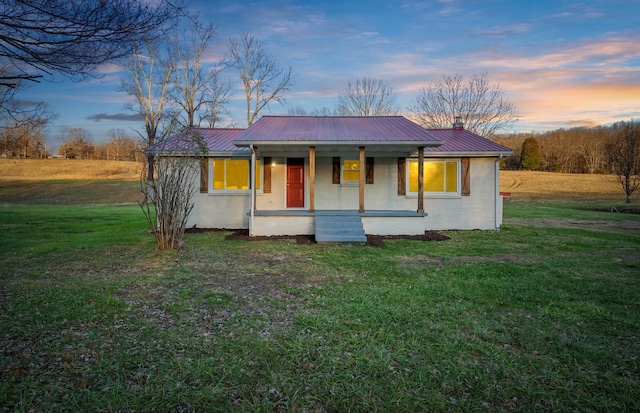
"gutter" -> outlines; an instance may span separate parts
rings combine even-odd
[[[478,151],[474,152],[454,152],[434,151],[432,152],[425,149],[424,156],[430,158],[449,157],[447,158],[456,157],[499,157],[499,159],[502,159],[513,154],[513,152],[504,152],[486,151],[482,152]]]

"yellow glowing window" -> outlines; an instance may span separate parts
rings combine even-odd
[[[250,160],[246,159],[213,159],[213,190],[223,190],[227,191],[242,190],[249,190],[250,186]],[[257,159],[256,166],[256,189],[261,190],[261,162]]]
[[[458,161],[424,161],[424,193],[439,193],[456,194],[458,191]],[[418,193],[418,162],[409,160],[408,193]]]
[[[348,181],[359,181],[360,177],[360,160],[344,160],[343,167],[343,182]]]

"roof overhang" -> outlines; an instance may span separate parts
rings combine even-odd
[[[513,154],[513,151],[474,151],[476,152],[468,151],[470,152],[463,151],[453,152],[449,151],[445,152],[435,152],[425,151],[424,155],[425,157],[434,158],[445,157],[449,158],[454,157],[483,157],[481,158],[494,157],[501,158],[509,156]],[[417,157],[417,151],[415,155]]]
[[[260,153],[295,153],[308,152],[309,148],[314,147],[317,154],[357,152],[362,146],[367,154],[403,154],[408,155],[417,151],[419,147],[436,147],[441,145],[442,141],[349,141],[310,141],[259,141],[249,142],[245,141],[233,143],[239,147],[245,147],[253,145]]]

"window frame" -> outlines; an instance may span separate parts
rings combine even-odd
[[[448,158],[444,159],[438,158],[426,158],[422,161],[425,163],[440,163],[444,164],[443,185],[444,191],[440,191],[436,192],[432,191],[424,191],[424,197],[458,197],[462,196],[462,181],[461,173],[462,163],[461,158]],[[418,197],[418,191],[411,191],[411,164],[415,163],[417,168],[418,158],[407,158],[405,182],[406,188],[406,196],[411,197]],[[456,192],[446,192],[447,182],[446,170],[447,171],[446,163],[456,163]]]
[[[340,184],[347,186],[358,186],[360,181],[359,175],[362,165],[359,165],[360,161],[359,157],[353,158],[355,157],[340,157]],[[345,168],[345,162],[358,162],[359,168],[356,170],[350,169],[349,171],[358,171],[358,179],[354,180],[346,180],[344,177],[345,171],[347,171]]]
[[[243,157],[210,157],[208,161],[209,162],[208,169],[208,194],[234,194],[243,195],[250,194],[252,190],[252,185],[253,179],[251,179],[251,158]],[[214,189],[215,182],[214,178],[215,170],[214,161],[219,161],[221,160],[225,161],[225,168],[224,172],[225,176],[225,187],[226,185],[227,161],[247,161],[248,163],[247,189]],[[264,162],[262,157],[258,157],[256,160],[256,172],[259,177],[259,187],[256,191],[256,193],[263,193],[264,187],[264,172],[259,169],[263,167]]]

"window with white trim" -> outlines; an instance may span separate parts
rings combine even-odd
[[[424,181],[424,195],[444,195],[449,196],[460,195],[460,160],[424,160],[424,169],[423,173]],[[407,174],[407,194],[413,195],[417,195],[418,191],[418,168],[419,164],[417,159],[407,159],[408,163]]]
[[[342,184],[358,184],[360,177],[360,163],[359,159],[342,159]]]
[[[249,192],[251,187],[251,159],[225,158],[214,158],[210,160],[211,180],[211,186],[210,188],[212,192]],[[262,191],[262,163],[260,159],[256,159],[256,191]]]

